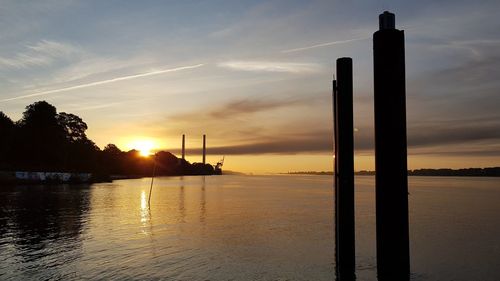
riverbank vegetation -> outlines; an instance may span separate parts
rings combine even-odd
[[[86,136],[87,124],[79,117],[70,113],[60,112],[52,105],[43,100],[27,106],[20,120],[14,121],[0,111],[0,171],[33,171],[56,172],[86,172],[105,177],[111,175],[134,176],[150,176],[154,165],[156,165],[156,175],[208,175],[214,173],[214,167],[208,164],[196,163],[192,164],[182,159],[178,158],[170,152],[160,151],[149,157],[142,157],[138,150],[122,151],[114,144],[108,144],[102,150],[91,140]]]

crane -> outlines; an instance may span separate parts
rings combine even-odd
[[[225,156],[223,156],[223,158],[216,164],[214,169],[216,174],[222,174],[222,167],[224,163]]]

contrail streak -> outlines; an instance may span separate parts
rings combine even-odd
[[[289,53],[307,50],[316,48],[334,45],[347,43],[357,41],[368,39],[371,37],[360,37],[362,38],[357,38],[345,40],[323,43],[305,47],[290,49],[280,51],[283,53]]]
[[[205,64],[198,64],[196,65],[186,66],[167,69],[160,70],[144,73],[126,76],[114,78],[107,80],[98,81],[62,88],[50,90],[45,91],[37,92],[31,94],[14,97],[0,100],[0,102],[3,102],[40,96],[63,92],[84,88],[101,85],[111,83],[144,77],[156,75],[184,70],[197,68],[202,66]]]

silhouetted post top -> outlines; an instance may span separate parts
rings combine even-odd
[[[341,61],[339,62],[344,62],[349,63],[347,62],[352,62],[352,58],[348,57],[340,57],[342,58],[338,58],[337,61],[337,62]]]
[[[394,14],[387,11],[383,11],[385,12],[379,15],[379,30],[394,29],[395,29],[395,16]]]

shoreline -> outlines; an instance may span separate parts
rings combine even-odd
[[[150,178],[152,175],[98,175],[90,173],[51,172],[39,172],[17,171],[0,171],[0,184],[9,185],[18,185],[22,184],[31,185],[47,185],[70,184],[70,185],[77,184],[87,184],[111,182],[115,180],[137,179],[144,178]],[[200,174],[194,174],[178,175],[157,175],[154,177],[167,177],[190,176],[206,176],[208,175]],[[208,176],[215,175],[223,175],[221,174],[210,174]]]
[[[408,170],[408,176],[418,176],[441,177],[500,177],[500,167],[488,167],[484,168],[472,168],[452,169],[448,168],[432,169],[422,169]],[[333,171],[299,171],[295,172],[281,173],[279,174],[298,175],[333,175]],[[374,171],[367,171],[363,170],[354,172],[355,176],[363,175],[370,176],[374,176],[376,172]]]

